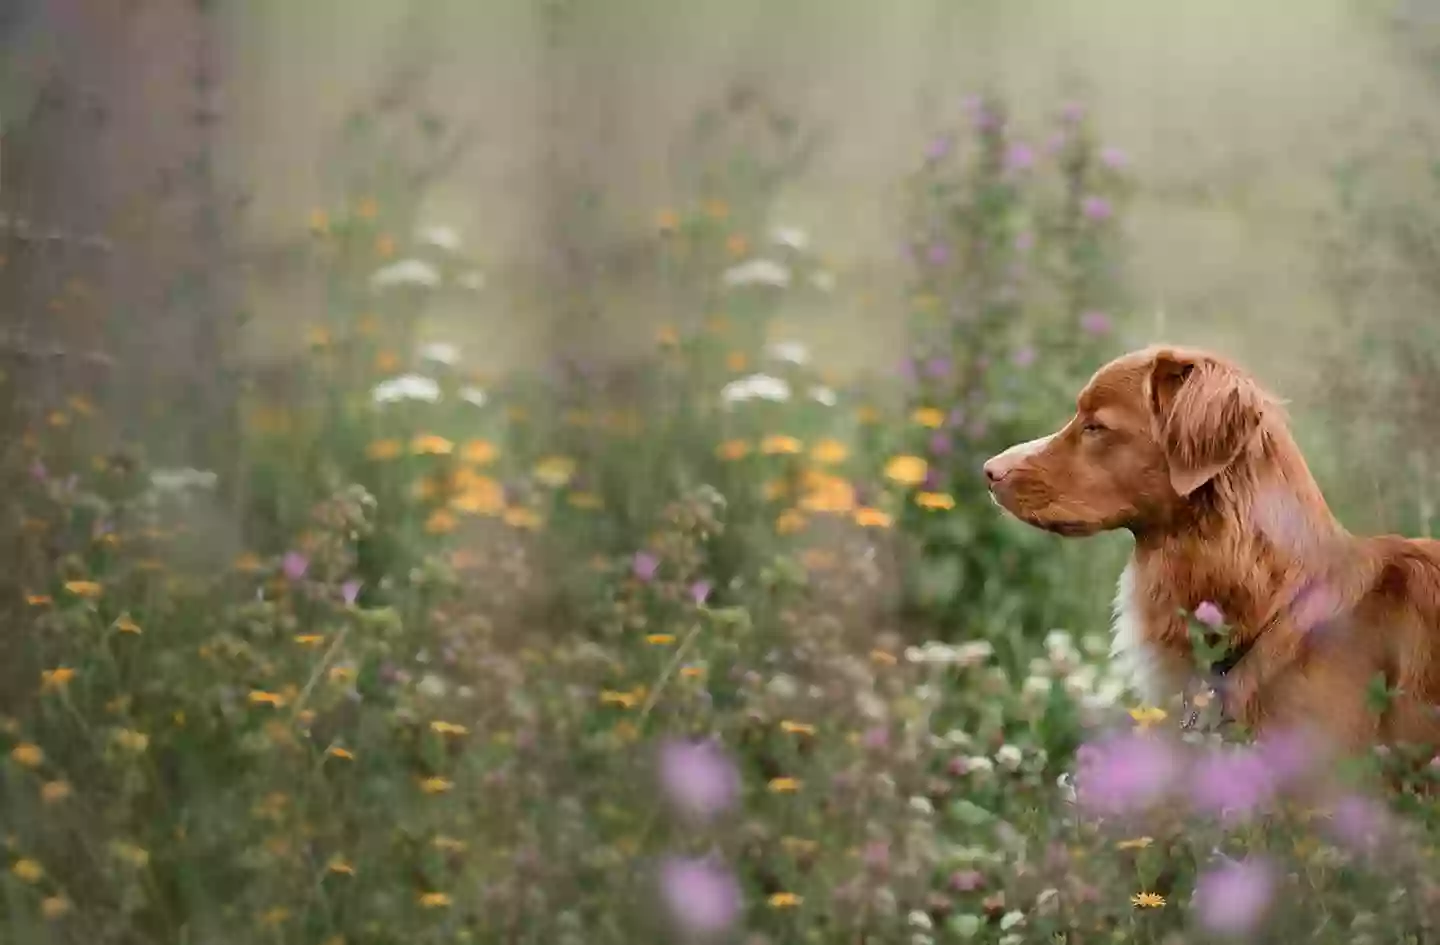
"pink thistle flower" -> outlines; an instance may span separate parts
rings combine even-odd
[[[302,554],[296,551],[289,551],[282,557],[282,571],[287,578],[292,581],[297,581],[303,578],[308,568],[308,559]]]
[[[740,886],[733,874],[716,861],[708,858],[696,859],[676,857],[666,860],[660,867],[659,882],[661,895],[675,922],[685,931],[697,935],[711,936],[724,932],[735,923],[743,903]]]
[[[1205,755],[1190,774],[1191,797],[1198,808],[1215,814],[1246,817],[1274,797],[1277,789],[1276,779],[1265,759],[1251,749],[1229,750],[1222,749]]]
[[[1197,881],[1192,904],[1200,924],[1213,933],[1230,936],[1244,936],[1255,932],[1264,920],[1274,895],[1276,883],[1274,868],[1264,859],[1252,858],[1228,863],[1203,874]]]
[[[632,574],[641,581],[648,582],[654,578],[658,571],[660,560],[653,554],[642,551],[634,555],[632,563]]]
[[[1174,748],[1161,738],[1131,733],[1127,733],[1088,745],[1081,754],[1076,780],[1077,804],[1099,815],[1119,815],[1149,807],[1171,790],[1180,771],[1180,764]]]
[[[341,590],[341,596],[344,603],[348,605],[353,605],[358,597],[358,594],[362,586],[362,582],[357,579],[352,579],[342,583]]]
[[[711,592],[712,586],[710,582],[706,580],[700,580],[693,583],[690,588],[690,592],[693,603],[697,606],[703,605],[708,598]]]
[[[1083,330],[1090,334],[1099,336],[1108,334],[1112,328],[1111,318],[1105,313],[1100,311],[1089,311],[1080,316],[1080,325]]]
[[[1081,212],[1087,219],[1097,222],[1109,220],[1113,215],[1113,209],[1109,201],[1103,197],[1092,195],[1083,198],[1081,202]]]
[[[700,819],[708,819],[732,807],[740,792],[740,776],[735,766],[719,746],[712,740],[692,741],[675,740],[661,744],[658,757],[658,772],[662,788],[674,805],[687,815]]]
[[[1212,628],[1219,628],[1224,625],[1225,621],[1224,615],[1218,606],[1211,601],[1204,601],[1195,608],[1193,615],[1198,621]]]

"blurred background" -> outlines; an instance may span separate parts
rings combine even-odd
[[[54,801],[33,787],[93,792],[95,828],[145,880],[108,874],[63,830],[10,838],[13,862],[45,863],[3,906],[17,933],[188,942],[202,902],[257,865],[222,863],[224,848],[306,822],[308,848],[255,854],[287,865],[235,898],[280,940],[392,940],[405,909],[451,909],[464,869],[500,878],[539,849],[649,849],[669,836],[606,814],[626,797],[568,795],[576,770],[629,772],[612,749],[677,733],[723,733],[769,798],[799,764],[871,774],[933,787],[958,743],[878,764],[880,718],[991,740],[984,762],[1023,732],[1035,792],[1065,771],[1085,714],[1123,702],[1099,643],[1055,644],[1105,633],[1126,535],[1066,543],[1000,519],[975,480],[984,457],[1063,422],[1084,379],[1108,358],[1158,340],[1200,344],[1237,357],[1287,401],[1303,447],[1339,516],[1354,530],[1430,534],[1435,514],[1440,337],[1440,5],[1424,0],[1174,4],[1121,0],[659,3],[652,0],[7,0],[0,10],[0,344],[5,477],[18,500],[1,527],[13,553],[5,694],[12,813]],[[548,735],[545,773],[463,830],[508,832],[492,864],[465,863],[444,843],[404,868],[420,899],[370,887],[374,916],[290,895],[286,869],[349,877],[343,846],[406,791],[445,795],[465,775],[491,788]],[[950,934],[947,917],[970,914],[1003,941],[994,877],[962,890],[941,854],[916,848],[880,925],[777,925],[798,880],[854,892],[847,880],[745,865],[740,883],[776,908],[750,925],[771,936]],[[754,734],[810,698],[849,727],[816,756]],[[516,906],[504,939],[481,913],[424,935],[559,942],[543,902]],[[945,684],[865,682],[883,706],[835,708],[820,681],[896,663]],[[304,781],[366,738],[387,758],[365,790]],[[813,861],[789,821],[726,846],[735,861]],[[584,843],[504,806],[562,794],[576,805]],[[264,738],[301,747],[252,783],[230,775]],[[345,823],[281,813],[298,777]],[[176,836],[233,804],[233,831],[189,849]],[[852,851],[901,835],[860,816],[833,848]],[[596,904],[575,913],[597,936],[635,932]],[[573,890],[616,866],[606,853],[552,887]],[[416,813],[405,849],[435,842],[433,817]],[[665,687],[673,680],[707,689],[700,708]],[[1043,690],[1075,660],[1091,675]],[[718,643],[687,642],[709,620]]]

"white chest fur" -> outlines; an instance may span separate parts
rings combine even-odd
[[[1114,604],[1111,656],[1122,675],[1146,704],[1155,705],[1165,702],[1179,693],[1185,682],[1171,678],[1172,674],[1166,671],[1166,661],[1153,645],[1147,641],[1144,629],[1141,603],[1137,595],[1135,565],[1133,561],[1128,562],[1119,579]]]

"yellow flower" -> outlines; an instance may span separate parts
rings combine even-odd
[[[259,557],[255,553],[246,552],[237,557],[233,563],[235,570],[245,573],[252,573],[260,570],[263,566]]]
[[[356,669],[352,666],[334,666],[328,672],[328,676],[331,682],[342,683],[353,681],[356,677]]]
[[[662,232],[669,232],[678,228],[679,224],[679,215],[672,209],[662,209],[656,213],[655,220],[655,225],[658,230]]]
[[[654,633],[646,636],[646,642],[652,645],[670,645],[674,643],[676,639],[673,634],[665,633]]]
[[[744,352],[738,351],[734,351],[729,353],[726,357],[726,368],[732,372],[742,372],[748,367],[748,357]]]
[[[894,520],[890,515],[878,509],[870,507],[863,507],[856,510],[853,516],[855,523],[861,527],[872,528],[885,528],[890,526]]]
[[[355,868],[341,856],[337,854],[330,858],[327,864],[327,870],[333,873],[352,876],[355,875]]]
[[[802,723],[786,720],[781,720],[780,727],[784,733],[810,736],[815,733],[815,728],[812,724]]]
[[[355,756],[353,752],[339,745],[331,745],[327,747],[325,754],[328,756],[337,758],[343,760],[354,760]]]
[[[882,665],[896,665],[898,661],[897,656],[879,648],[870,650],[870,657],[873,662]]]
[[[466,850],[466,844],[462,841],[446,835],[438,835],[432,839],[432,844],[438,849],[446,852],[457,853]]]
[[[1131,903],[1137,908],[1159,908],[1165,906],[1167,901],[1165,897],[1156,893],[1148,892],[1139,892],[1131,898]]]
[[[794,437],[783,435],[769,435],[762,440],[760,446],[761,452],[767,455],[791,455],[800,453],[803,447],[800,441]]]
[[[99,582],[84,580],[67,581],[64,585],[66,591],[78,597],[90,599],[98,598],[102,592],[102,586]]]
[[[315,647],[324,642],[325,637],[321,634],[309,633],[311,634],[300,634],[293,637],[294,642],[300,645],[308,647]]]
[[[886,465],[884,471],[885,477],[904,486],[915,486],[924,482],[928,472],[928,465],[923,458],[911,455],[900,455],[892,458]]]
[[[942,410],[932,407],[922,407],[915,410],[911,419],[918,425],[932,429],[940,427],[945,422],[945,414]]]
[[[728,236],[726,243],[726,250],[733,256],[740,256],[745,254],[749,247],[749,240],[742,234],[735,233]]]
[[[114,629],[121,633],[137,635],[142,634],[142,628],[127,614],[123,614],[114,622]]]
[[[1117,850],[1136,850],[1146,848],[1153,844],[1153,838],[1146,836],[1143,836],[1121,841],[1116,844]]]
[[[150,857],[148,851],[134,844],[123,842],[118,842],[111,845],[111,852],[119,860],[137,868],[146,866],[149,862]]]
[[[307,332],[307,341],[313,347],[325,347],[331,342],[331,335],[328,329],[322,326],[312,326]]]
[[[787,892],[777,892],[768,897],[768,904],[773,908],[791,908],[799,906],[803,903],[803,898],[795,893]]]
[[[43,801],[48,804],[56,803],[65,800],[73,793],[71,785],[67,781],[61,780],[54,780],[43,783],[40,794]]]
[[[441,777],[435,776],[423,780],[420,785],[422,792],[429,794],[436,794],[445,793],[451,790],[454,786],[453,782]]]
[[[322,209],[316,208],[310,212],[308,221],[310,230],[317,235],[323,234],[329,229],[329,218],[327,213]]]
[[[496,458],[498,451],[493,444],[485,440],[470,440],[462,446],[461,457],[465,462],[481,466],[489,464]]]
[[[673,347],[679,344],[679,334],[673,326],[665,325],[659,328],[656,333],[656,340],[659,345],[663,347]]]
[[[434,434],[423,434],[417,436],[412,440],[411,447],[412,452],[417,455],[448,455],[453,452],[454,446],[453,442],[441,436]]]
[[[10,751],[10,756],[13,761],[23,767],[32,768],[37,768],[44,762],[45,756],[43,750],[38,746],[32,743],[25,742],[18,745]]]
[[[801,782],[795,778],[791,777],[777,777],[769,781],[767,785],[767,789],[775,793],[793,793],[799,790]]]
[[[857,408],[856,415],[859,423],[866,425],[878,423],[880,419],[880,413],[878,409],[872,406],[864,405]]]
[[[21,881],[30,884],[38,883],[46,875],[43,867],[35,860],[28,858],[23,858],[16,861],[11,868],[12,874]]]
[[[1129,714],[1140,730],[1145,730],[1166,719],[1168,715],[1164,710],[1157,707],[1143,706],[1129,709]]]
[[[733,439],[720,444],[716,449],[716,454],[721,460],[732,461],[741,459],[748,455],[750,448],[749,444],[742,440]]]
[[[359,202],[356,212],[359,217],[367,220],[374,219],[377,215],[379,211],[378,203],[374,197],[365,197]]]
[[[513,507],[506,510],[503,514],[503,521],[511,527],[528,530],[537,530],[542,523],[540,516],[533,510],[521,507]]]
[[[26,595],[26,603],[31,606],[44,606],[52,603],[52,598],[48,595]]]
[[[845,444],[833,438],[827,438],[819,441],[810,449],[810,456],[817,463],[828,465],[842,462],[848,457],[848,449]]]
[[[119,747],[137,754],[145,751],[148,746],[148,736],[141,732],[130,729],[118,729],[114,735],[115,741]]]
[[[596,510],[602,508],[603,504],[599,496],[589,492],[573,492],[568,495],[567,500],[572,507],[583,510]]]
[[[787,509],[777,518],[775,526],[778,534],[783,535],[789,535],[803,530],[806,525],[806,518],[801,512],[795,509]]]
[[[248,696],[249,703],[253,705],[267,705],[273,707],[282,707],[285,703],[285,699],[283,695],[277,693],[259,690],[251,690]]]
[[[55,690],[63,688],[74,679],[76,672],[73,668],[65,667],[58,667],[54,669],[42,671],[42,690]]]
[[[816,474],[808,477],[807,491],[800,501],[800,508],[814,512],[846,513],[854,508],[856,499],[854,487],[842,477]]]
[[[574,460],[563,456],[551,456],[540,460],[536,465],[534,472],[535,478],[543,484],[553,488],[559,488],[567,484],[573,476],[576,468]]]
[[[419,895],[419,904],[424,908],[442,908],[450,906],[453,900],[448,894],[441,892],[429,892]]]
[[[399,366],[400,360],[398,355],[390,351],[382,351],[377,353],[374,363],[376,370],[386,374],[392,372]]]
[[[398,457],[402,451],[402,445],[399,440],[391,438],[372,441],[366,448],[366,456],[373,460],[389,460]]]
[[[430,723],[431,730],[439,734],[446,735],[462,735],[468,733],[468,728],[463,725],[439,720],[435,720]]]
[[[682,678],[693,679],[702,678],[705,674],[705,668],[700,666],[685,666],[680,669],[679,673]]]
[[[955,507],[954,497],[946,493],[930,492],[922,492],[917,495],[915,501],[919,507],[929,510],[949,510]]]
[[[72,904],[64,895],[53,895],[41,900],[41,912],[43,917],[48,920],[58,919],[71,912]]]
[[[458,523],[456,517],[445,509],[436,509],[427,519],[424,526],[427,533],[434,534],[444,534],[453,531]]]

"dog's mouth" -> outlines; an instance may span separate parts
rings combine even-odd
[[[1018,510],[1006,504],[992,490],[989,495],[993,503],[1004,512],[1022,523],[1041,530],[1064,537],[1087,537],[1098,533],[1102,528],[1095,523],[1069,519],[1055,519]]]

